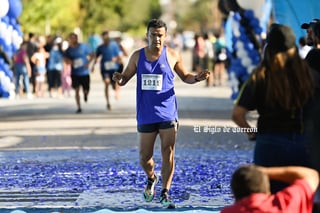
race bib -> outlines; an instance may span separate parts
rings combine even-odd
[[[84,65],[83,60],[80,58],[76,59],[73,61],[73,66],[74,68],[78,68]]]
[[[56,65],[55,63],[55,69],[60,71],[61,70],[63,69],[63,65],[61,63],[57,63]]]
[[[115,70],[116,68],[116,63],[111,61],[106,62],[104,64],[104,68],[107,70]]]
[[[142,90],[155,90],[160,91],[162,88],[162,75],[160,74],[142,74]]]
[[[226,53],[220,53],[218,56],[219,60],[223,61],[227,59],[227,57]]]

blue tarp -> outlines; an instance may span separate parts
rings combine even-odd
[[[272,0],[273,8],[274,22],[284,24],[290,26],[293,30],[296,36],[297,40],[301,37],[306,35],[306,31],[300,28],[301,24],[305,23],[309,23],[313,18],[320,18],[320,0],[303,0],[305,1],[297,0]]]

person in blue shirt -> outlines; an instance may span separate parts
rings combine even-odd
[[[77,34],[71,33],[69,36],[69,47],[65,50],[64,58],[66,63],[71,65],[72,88],[75,89],[75,96],[77,107],[76,113],[82,113],[80,98],[80,88],[82,87],[84,99],[85,102],[87,102],[90,88],[90,74],[88,66],[93,58],[93,55],[91,49],[88,45],[79,42]]]
[[[152,201],[155,194],[155,186],[159,179],[155,172],[155,164],[153,158],[154,147],[157,135],[159,134],[161,141],[162,165],[161,171],[162,177],[162,190],[160,196],[160,203],[166,208],[175,208],[175,205],[168,195],[172,180],[174,171],[174,153],[178,127],[177,101],[174,89],[174,71],[185,83],[192,84],[205,80],[209,77],[209,71],[207,70],[195,74],[188,72],[183,64],[181,56],[178,52],[166,46],[165,43],[167,36],[167,25],[161,20],[157,19],[153,19],[149,21],[147,28],[147,34],[148,46],[135,51],[130,58],[127,65],[122,73],[117,72],[113,74],[113,78],[120,86],[124,86],[136,73],[137,78],[136,101],[137,121],[140,144],[140,163],[147,176],[147,184],[143,194],[146,202]]]
[[[90,36],[88,38],[88,44],[93,52],[95,52],[97,48],[102,42],[102,40],[99,35],[98,36],[95,32],[91,32]]]
[[[58,37],[54,42],[53,46],[50,51],[47,67],[48,67],[47,73],[48,81],[48,86],[50,97],[54,96],[53,91],[54,93],[54,89],[57,89],[58,95],[61,96],[62,94],[62,84],[61,75],[63,68],[63,53],[60,40]]]
[[[116,99],[118,96],[119,89],[117,84],[112,79],[113,74],[118,70],[121,62],[122,61],[121,56],[121,50],[117,42],[113,40],[110,39],[108,31],[104,31],[103,33],[102,31],[103,44],[99,45],[96,51],[95,59],[92,68],[92,73],[94,70],[94,68],[98,58],[101,58],[100,63],[100,69],[103,81],[105,85],[105,96],[107,104],[107,109],[111,111],[111,108],[109,96],[109,85],[111,84],[116,93]]]

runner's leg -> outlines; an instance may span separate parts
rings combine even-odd
[[[106,75],[104,79],[105,89],[105,96],[107,105],[107,109],[110,110],[111,108],[109,97],[109,86],[111,82],[110,78],[107,76]]]
[[[157,132],[153,132],[149,133],[139,133],[140,147],[140,152],[139,150],[140,156],[140,163],[144,171],[148,177],[153,178],[154,178],[154,165],[153,154],[155,141],[157,136]]]
[[[159,132],[160,137],[161,141],[162,162],[162,167],[161,171],[162,175],[162,189],[166,189],[168,190],[170,189],[174,171],[174,157],[175,145],[177,134],[177,127],[172,127],[174,128],[164,129],[160,129]]]

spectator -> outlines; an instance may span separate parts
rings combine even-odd
[[[20,85],[20,79],[22,75],[23,80],[22,80],[25,92],[26,92],[28,99],[32,98],[32,94],[30,90],[29,83],[29,75],[30,77],[32,72],[29,59],[27,53],[27,43],[23,42],[18,50],[14,55],[13,57],[14,61],[15,81],[15,85],[16,93],[17,97],[19,97],[22,91],[21,92]]]
[[[69,97],[72,95],[70,93],[72,89],[71,69],[71,65],[67,63],[65,62],[67,61],[63,61],[62,79],[62,90],[64,95],[68,95],[66,96]],[[61,45],[63,53],[63,55],[68,46],[69,46],[68,41],[64,40],[63,39]]]
[[[236,170],[232,176],[231,187],[235,200],[234,204],[223,209],[222,209],[221,213],[230,213],[241,212],[246,213],[250,212],[287,213],[311,213],[313,208],[313,197],[319,183],[319,173],[312,169],[304,167],[293,166],[281,167],[260,167],[252,165],[245,165],[247,166],[242,166]],[[275,194],[270,194],[270,186],[269,179],[272,179],[285,182],[289,184],[289,186]]]
[[[70,64],[63,62],[62,80],[62,90],[63,94],[69,97],[71,96],[72,84],[71,72],[71,68]]]
[[[315,96],[313,100],[309,105],[308,109],[306,111],[307,115],[307,119],[306,131],[308,131],[308,141],[310,145],[310,149],[311,157],[312,167],[317,169],[320,173],[320,134],[319,130],[320,126],[320,117],[319,119],[320,111],[320,53],[320,22],[316,22],[318,23],[313,24],[311,28],[312,28],[312,39],[314,44],[314,48],[310,50],[305,59],[307,62],[312,72],[313,76],[315,80]],[[317,192],[316,200],[315,201],[320,213],[320,188]]]
[[[247,133],[250,140],[256,140],[254,152],[254,160],[255,164],[263,166],[284,166],[289,165],[306,166],[310,166],[309,156],[307,152],[307,147],[304,129],[304,109],[313,96],[314,92],[314,84],[311,73],[306,62],[299,55],[295,37],[292,29],[286,26],[277,24],[273,24],[267,38],[267,43],[262,61],[253,72],[249,78],[244,84],[234,107],[232,117],[235,123],[242,128],[250,128],[250,125],[246,117],[247,113],[256,109],[259,115],[257,125],[258,133]],[[285,187],[282,183],[278,183],[272,182],[271,187],[273,193]]]
[[[314,48],[308,52],[305,59],[310,67],[310,68],[319,73],[320,73],[320,22],[319,22],[312,24],[311,31],[311,38],[313,42],[313,46]]]
[[[210,37],[208,33],[204,34],[205,51],[204,62],[204,66],[203,68],[208,70],[210,72],[210,76],[209,77],[206,81],[206,86],[208,87],[212,85],[213,83],[213,76],[214,58],[214,53],[213,42],[212,42]]]
[[[43,97],[44,95],[44,88],[46,80],[46,71],[47,73],[46,64],[49,55],[48,51],[47,53],[44,47],[45,43],[46,42],[44,37],[40,37],[39,39],[38,48],[36,52],[32,55],[31,60],[34,65],[35,63],[35,70],[36,68],[34,75],[35,73],[35,92],[37,97]]]
[[[122,40],[121,36],[117,37],[116,36],[115,40],[117,43],[121,51],[122,58],[123,57],[128,57],[129,55],[127,51],[123,45],[122,44]],[[123,62],[121,62],[122,64],[122,68],[118,68],[121,70],[120,72],[122,72],[123,68],[124,68],[123,66]]]
[[[92,52],[95,52],[97,48],[102,42],[102,41],[101,37],[94,32],[91,32],[90,37],[89,35],[88,40],[89,47],[90,47]]]
[[[62,96],[62,75],[61,75],[63,68],[63,54],[61,44],[61,38],[57,38],[54,42],[53,46],[50,51],[50,55],[48,61],[48,66],[47,64],[48,70],[47,74],[48,80],[48,86],[50,97],[54,97],[54,91],[56,88],[58,96]]]
[[[304,37],[300,37],[299,42],[299,53],[301,57],[302,58],[304,59],[308,53],[312,48],[312,47],[307,45],[306,40],[306,38]]]
[[[315,19],[317,18],[313,19],[310,23],[303,23],[301,26],[301,28],[307,30],[306,42],[308,46],[313,46],[314,44],[313,45],[312,32],[312,25],[320,21],[320,19]]]
[[[204,66],[205,48],[205,44],[204,39],[202,35],[196,34],[195,37],[195,45],[193,51],[194,59],[193,64],[194,62],[193,69],[197,72],[195,73],[199,73],[202,70]]]
[[[173,35],[172,39],[171,39],[169,44],[171,45],[169,46],[179,52],[181,52],[183,49],[183,39],[181,35],[182,34],[180,34],[177,32],[176,31]]]
[[[33,87],[32,90],[33,93],[35,93],[36,87],[36,82],[35,77],[36,79],[36,75],[37,69],[36,71],[36,66],[32,61],[31,59],[35,52],[37,51],[38,47],[37,41],[37,37],[34,33],[30,32],[28,35],[27,48],[27,54],[29,59],[32,72],[31,74],[30,81]]]
[[[222,77],[225,71],[225,68],[228,57],[227,54],[227,49],[225,45],[225,42],[220,33],[218,33],[215,35],[216,39],[214,43],[214,70],[213,74],[214,76],[214,81],[213,85],[222,85]]]

